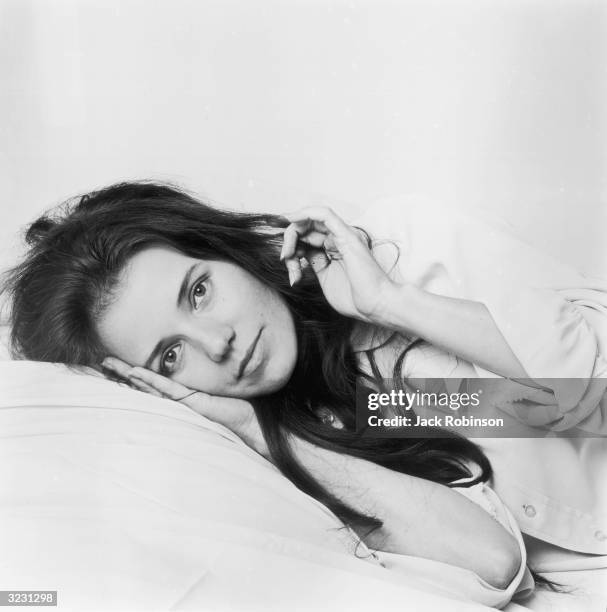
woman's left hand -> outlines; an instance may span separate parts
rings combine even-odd
[[[284,241],[281,257],[286,263],[292,285],[299,281],[302,275],[300,257],[305,258],[314,271],[326,298],[333,308],[342,314],[371,323],[378,323],[382,320],[381,311],[389,295],[395,290],[396,284],[383,270],[373,256],[363,236],[353,227],[348,225],[329,207],[307,207],[292,213],[282,215],[291,222],[284,232]]]

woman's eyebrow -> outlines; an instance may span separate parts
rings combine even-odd
[[[186,297],[187,291],[191,281],[191,278],[198,264],[193,264],[188,270],[185,275],[180,287],[178,294],[177,301],[177,306],[180,307],[185,297]]]
[[[181,307],[185,298],[187,297],[188,289],[190,285],[192,277],[198,264],[193,264],[186,272],[179,289],[177,300],[177,306]],[[165,339],[161,339],[156,345],[150,354],[143,367],[148,370],[159,352],[160,352],[166,341]]]

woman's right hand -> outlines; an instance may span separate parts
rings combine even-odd
[[[128,380],[135,388],[159,397],[167,398],[182,403],[203,416],[228,428],[241,438],[246,444],[265,457],[270,456],[252,405],[246,400],[211,395],[197,390],[191,389],[151,370],[141,367],[133,367],[127,363],[115,357],[108,357],[103,361],[102,366],[114,372],[124,379]]]

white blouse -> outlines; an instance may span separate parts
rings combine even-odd
[[[547,437],[474,439],[483,449],[495,469],[491,484],[458,490],[483,507],[490,501],[501,523],[516,536],[524,552],[520,531],[527,537],[528,565],[538,570],[607,567],[607,309],[607,280],[586,277],[509,233],[503,223],[405,197],[380,201],[352,224],[366,229],[374,240],[373,252],[380,265],[397,281],[411,283],[432,293],[484,303],[527,374],[549,391],[520,385],[514,396],[504,396],[496,407],[525,425],[548,428]],[[425,342],[408,352],[402,371],[407,378],[448,378],[456,390],[463,377],[497,378],[495,374]],[[382,375],[390,379],[395,355],[403,348],[386,341],[393,332],[358,322],[351,339],[365,369],[370,369],[363,351],[375,348],[374,357]],[[534,586],[524,562],[514,582],[500,595],[527,594]],[[577,437],[556,437],[549,432],[577,429]],[[485,603],[498,604],[494,592]],[[388,241],[396,243],[401,251],[397,262],[395,246]],[[582,437],[586,431],[600,437]],[[572,557],[570,551],[581,553]]]

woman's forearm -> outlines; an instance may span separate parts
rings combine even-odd
[[[471,570],[496,588],[505,588],[516,574],[521,562],[519,549],[515,538],[485,511],[462,495],[444,485],[396,472],[361,459],[323,449],[297,438],[292,438],[292,445],[297,458],[316,480],[341,501],[359,512],[374,516],[383,521],[383,527],[367,535],[361,529],[360,534],[366,544],[375,549],[431,559]]]
[[[374,313],[372,322],[410,335],[420,336],[428,342],[477,365],[504,377],[515,378],[527,378],[527,374],[498,328],[485,305],[479,302],[447,297],[431,293],[410,284],[391,285],[389,291],[381,301],[381,311]]]

